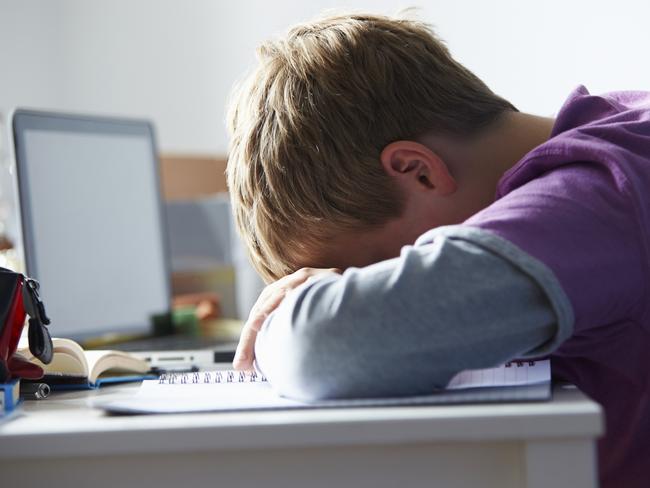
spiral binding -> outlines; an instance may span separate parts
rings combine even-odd
[[[222,371],[187,372],[183,373],[162,373],[157,382],[160,384],[176,385],[181,384],[210,384],[233,383],[259,383],[268,381],[266,377],[261,374],[254,371],[243,371],[226,370]],[[535,360],[513,360],[503,365],[507,368],[521,368],[527,366],[531,367],[535,365]]]
[[[535,365],[535,361],[533,360],[525,360],[527,361],[519,360],[508,361],[504,366],[507,368],[509,368],[514,366],[519,367],[523,367],[527,365],[531,367]]]
[[[254,371],[247,372],[241,371],[225,370],[227,371],[203,371],[205,372],[164,373],[159,377],[158,382],[160,384],[178,385],[179,384],[210,384],[233,383],[253,383],[268,382],[266,377]]]

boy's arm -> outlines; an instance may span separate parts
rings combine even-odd
[[[257,338],[256,353],[258,364],[277,390],[283,395],[309,400],[329,398],[420,394],[445,385],[454,374],[463,369],[488,367],[515,357],[548,354],[571,334],[573,321],[572,309],[561,287],[548,268],[507,241],[481,229],[457,226],[434,230],[426,236],[434,242],[405,248],[400,257],[360,269],[350,269],[342,275],[330,274],[317,281],[308,282],[291,291],[264,323]]]

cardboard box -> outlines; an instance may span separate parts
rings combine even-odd
[[[163,195],[166,200],[180,200],[197,198],[211,195],[221,192],[227,192],[226,178],[225,174],[227,161],[226,156],[205,156],[165,154],[160,156],[161,175]]]

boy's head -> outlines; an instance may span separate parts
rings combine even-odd
[[[258,51],[259,65],[239,90],[232,103],[229,115],[231,142],[228,169],[228,182],[237,226],[248,247],[254,265],[266,280],[276,279],[304,266],[340,266],[335,262],[323,262],[336,241],[339,253],[345,253],[345,236],[355,233],[382,236],[377,232],[390,232],[389,223],[403,215],[405,201],[404,191],[382,163],[383,152],[395,141],[410,141],[429,133],[468,138],[491,124],[504,112],[516,110],[511,104],[491,92],[481,80],[451,58],[449,51],[422,22],[371,15],[346,15],[329,17],[294,27],[284,39],[265,43]]]

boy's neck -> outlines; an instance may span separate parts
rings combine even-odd
[[[471,138],[453,138],[429,134],[422,137],[421,142],[428,146],[444,160],[459,186],[457,198],[460,206],[467,205],[466,212],[468,216],[493,203],[497,185],[502,176],[529,152],[549,139],[554,125],[555,119],[518,112],[507,112],[498,121],[478,135]]]
[[[479,159],[482,153],[484,163],[493,167],[500,177],[511,168],[529,152],[549,139],[556,119],[517,112],[506,113],[503,118],[485,138],[478,138],[475,147],[475,159]]]

